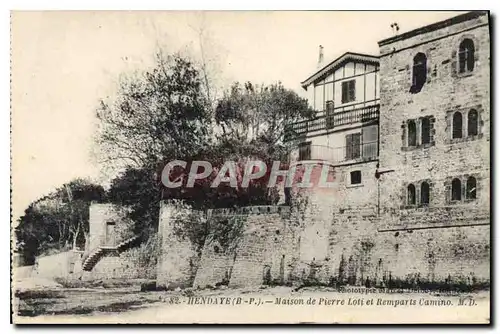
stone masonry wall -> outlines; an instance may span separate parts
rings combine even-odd
[[[423,179],[430,183],[430,207],[450,206],[477,209],[489,209],[490,159],[490,65],[488,15],[483,15],[471,20],[415,36],[411,38],[381,46],[380,51],[381,91],[380,140],[380,166],[382,170],[395,170],[381,176],[381,207],[388,210],[404,208],[406,204],[406,187],[410,182],[418,186]],[[407,147],[405,122],[428,116],[433,116],[430,145],[418,145],[414,148]],[[455,111],[459,111],[464,115],[463,127],[467,126],[467,112],[473,108],[479,112],[479,135],[468,137],[466,132],[462,139],[452,139],[451,117]],[[477,199],[468,201],[450,202],[450,184],[453,177],[461,178],[463,184],[469,175],[477,178]],[[457,53],[460,42],[466,38],[473,39],[475,48],[475,61],[474,70],[469,74],[457,74]],[[413,58],[420,51],[427,56],[427,81],[419,93],[410,93]],[[417,139],[421,133],[417,126]]]
[[[296,260],[297,235],[296,226],[290,218],[290,208],[286,206],[262,206],[245,208],[238,210],[214,210],[211,214],[210,222],[219,222],[210,226],[212,236],[213,229],[221,228],[221,222],[234,227],[234,232],[228,232],[233,235],[227,244],[215,237],[209,236],[206,241],[194,283],[194,287],[214,286],[218,284],[225,284],[232,287],[251,286],[259,286],[265,283],[283,284],[289,281],[291,271]]]
[[[334,213],[329,225],[327,257],[323,258],[299,262],[295,268],[297,278],[303,282],[330,284],[336,281],[359,285],[365,284],[368,279],[371,283],[384,284],[389,278],[404,280],[413,277],[418,277],[422,280],[442,282],[447,279],[473,281],[489,281],[489,269],[490,265],[489,254],[489,226],[484,225],[485,221],[472,220],[471,217],[465,217],[464,226],[432,228],[424,228],[393,230],[378,230],[387,217],[379,217],[370,209],[342,209]]]
[[[245,227],[241,240],[236,250],[236,255],[229,284],[230,287],[254,286],[273,283],[282,284],[289,281],[291,269],[292,269],[296,260],[297,234],[295,226],[286,214],[273,213],[261,215],[249,215],[246,220]]]
[[[449,276],[489,279],[490,205],[490,41],[487,12],[481,15],[470,15],[468,20],[433,31],[429,31],[404,39],[381,43],[380,54],[381,113],[380,118],[380,169],[387,172],[380,177],[380,190],[381,215],[377,224],[377,245],[373,251],[384,271],[398,277],[419,274],[428,279],[443,279]],[[474,69],[469,73],[458,73],[458,47],[465,38],[473,40],[475,50]],[[420,92],[411,92],[413,59],[417,53],[423,53],[427,58],[427,79]],[[479,134],[472,137],[467,134],[467,114],[472,108],[479,112]],[[457,110],[463,114],[463,138],[452,138],[452,117]],[[420,122],[423,117],[431,117],[431,143],[422,145]],[[417,125],[417,147],[408,147],[408,120],[415,120]],[[462,181],[462,200],[451,201],[451,182],[454,177]],[[476,177],[477,183],[475,199],[467,199],[465,183],[469,176]],[[420,185],[424,181],[430,185],[429,206],[420,205]],[[409,205],[407,188],[410,183],[416,186],[416,205]]]
[[[143,254],[138,254],[142,251],[139,246],[123,252],[118,255],[109,255],[102,258],[91,271],[87,272],[85,271],[81,272],[83,279],[91,280],[100,279],[155,279],[157,270],[155,264],[143,259]]]
[[[90,280],[97,279],[107,279],[154,278],[156,275],[156,268],[146,261],[144,261],[141,257],[139,248],[135,247],[118,254],[111,253],[101,258],[96,264],[91,271],[84,271],[80,270],[76,275],[82,278]],[[106,222],[115,222],[116,245],[117,244],[134,236],[132,227],[133,223],[126,215],[128,208],[110,204],[93,203],[89,209],[89,225],[90,229],[89,234],[90,239],[83,258],[98,247],[104,245]],[[75,268],[82,264],[78,263]]]
[[[160,207],[159,226],[158,235],[160,248],[157,267],[157,285],[165,287],[168,289],[188,287],[192,286],[200,258],[200,254],[197,246],[189,236],[189,232],[193,224],[203,224],[204,212],[195,212],[188,206],[184,205],[180,202],[162,202]],[[200,218],[200,222],[195,220]]]
[[[131,228],[132,222],[126,217],[127,208],[112,204],[106,203],[92,203],[89,209],[89,235],[90,239],[85,252],[88,252],[93,250],[99,246],[103,245],[105,240],[106,226],[106,222],[114,222],[115,226],[116,244],[133,236],[133,233]]]

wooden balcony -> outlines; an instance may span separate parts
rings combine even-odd
[[[308,134],[325,130],[332,130],[338,127],[356,123],[363,123],[378,120],[379,118],[380,105],[371,105],[373,106],[364,107],[346,111],[335,112],[328,116],[323,116],[308,120],[302,121],[287,125],[285,128],[285,136],[284,140],[288,141],[307,136]]]

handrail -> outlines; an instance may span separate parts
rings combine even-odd
[[[380,104],[337,112],[329,115],[325,115],[318,117],[289,124],[285,126],[285,140],[289,140],[306,133],[328,129],[332,129],[338,126],[361,122],[365,122],[379,119]]]

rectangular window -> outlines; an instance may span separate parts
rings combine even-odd
[[[355,80],[348,80],[350,81],[346,81],[342,82],[342,103],[347,103],[355,101],[356,97],[355,96]]]
[[[359,171],[354,171],[350,172],[350,182],[352,185],[357,184],[361,184],[361,171],[357,170]]]
[[[311,142],[307,142],[299,144],[299,160],[310,160],[311,158]]]
[[[355,133],[347,135],[346,136],[346,160],[351,160],[360,158],[361,154],[361,149],[360,151],[361,143],[361,133]]]

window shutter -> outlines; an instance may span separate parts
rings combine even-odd
[[[378,125],[372,125],[363,128],[362,131],[363,158],[366,159],[376,158],[378,153],[377,148],[378,142],[377,144],[378,136]]]
[[[349,134],[345,136],[346,141],[345,154],[345,159],[347,160],[351,160],[352,152],[352,145],[353,139],[352,134]]]
[[[334,126],[334,102],[330,100],[326,102],[326,125],[327,129],[333,128]]]
[[[355,80],[351,80],[349,83],[349,101],[351,102],[356,100],[356,97],[355,92],[356,94],[355,87]]]
[[[359,158],[361,155],[361,133],[355,133],[357,134],[353,134],[353,152],[354,154],[353,159]]]
[[[360,150],[361,142],[361,133],[355,133],[347,135],[346,136],[346,160],[351,160],[359,158],[361,155],[361,148]]]
[[[342,87],[341,85],[342,92],[342,96],[341,101],[342,103],[346,103],[347,99],[347,82],[343,81],[345,82],[342,82]]]

